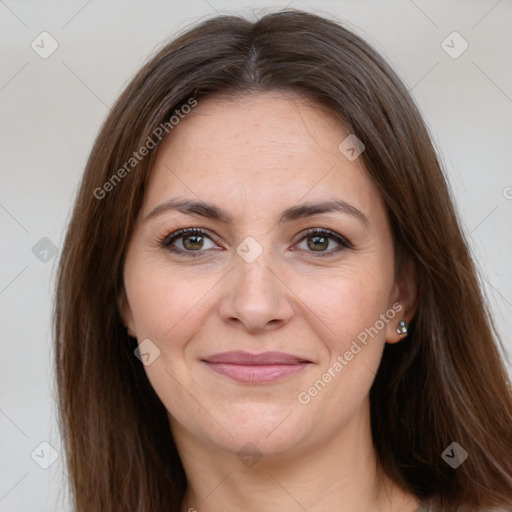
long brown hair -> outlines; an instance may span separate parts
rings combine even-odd
[[[186,486],[185,474],[171,434],[165,408],[150,385],[140,361],[134,355],[136,340],[128,337],[120,316],[119,300],[123,292],[123,261],[157,149],[135,163],[130,160],[163,123],[184,105],[217,94],[239,94],[273,90],[294,91],[329,108],[366,146],[361,158],[386,203],[394,235],[398,261],[413,264],[418,284],[418,309],[405,342],[386,346],[381,365],[370,393],[372,430],[378,459],[384,470],[399,485],[442,510],[480,510],[497,506],[512,506],[512,407],[511,388],[467,246],[454,211],[452,200],[429,133],[410,95],[392,69],[372,47],[341,24],[306,12],[290,10],[267,15],[254,23],[235,16],[221,16],[205,21],[163,47],[135,76],[112,109],[95,142],[80,185],[60,260],[55,307],[56,365],[60,416],[76,512],[179,511]],[[454,441],[470,455],[458,469],[451,468],[440,455]]]

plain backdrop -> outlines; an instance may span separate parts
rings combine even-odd
[[[218,14],[242,14],[252,19],[287,6],[301,8],[339,19],[376,47],[405,81],[424,115],[443,161],[496,323],[510,357],[512,350],[512,163],[512,2],[508,0],[414,0],[249,2],[244,0],[130,1],[81,0],[56,2],[0,0],[0,123],[1,159],[0,218],[0,317],[2,333],[0,367],[0,512],[69,511],[54,398],[51,327],[52,300],[55,271],[77,184],[95,136],[110,107],[130,78],[155,50],[188,25]],[[40,466],[52,461],[52,454],[57,460],[46,469]]]

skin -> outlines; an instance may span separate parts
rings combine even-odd
[[[149,380],[168,411],[170,426],[189,481],[182,511],[214,512],[227,510],[344,511],[369,511],[412,512],[419,502],[388,479],[379,469],[371,439],[368,395],[386,342],[394,343],[404,338],[395,331],[399,320],[412,320],[416,289],[410,272],[394,273],[393,239],[383,200],[365,172],[361,157],[350,162],[337,147],[351,133],[327,110],[291,93],[269,92],[243,96],[210,98],[200,102],[161,144],[125,260],[122,314],[130,333],[141,342],[148,338],[161,352],[145,369]],[[303,371],[284,379],[264,384],[241,383],[212,371],[201,359],[212,354],[235,350],[251,352],[283,351],[312,361]],[[309,389],[365,329],[370,327],[397,302],[403,309],[380,330],[307,405],[299,402],[298,393]],[[369,225],[347,213],[331,212],[279,224],[280,212],[297,204],[340,198],[364,213]],[[144,220],[155,207],[171,198],[204,200],[227,210],[234,216],[231,224],[171,210]],[[354,247],[333,251],[340,246],[332,237],[317,249],[303,234],[307,228],[328,229],[349,239]],[[208,232],[202,239],[177,238],[172,245],[184,255],[173,253],[159,243],[171,232],[195,226]],[[256,240],[263,252],[250,264],[235,251],[247,235]],[[251,468],[236,455],[247,455],[246,443],[252,443],[261,457]]]

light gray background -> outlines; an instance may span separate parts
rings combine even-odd
[[[68,511],[59,434],[56,425],[51,344],[51,302],[58,253],[45,264],[31,250],[43,236],[60,248],[77,184],[95,136],[109,108],[133,74],[160,45],[189,24],[219,13],[241,13],[252,17],[290,5],[339,18],[374,45],[394,67],[411,90],[424,115],[443,160],[499,331],[510,355],[512,348],[512,228],[512,4],[511,0],[447,1],[407,0],[377,1],[257,2],[224,0],[152,1],[63,1],[57,2],[0,0],[0,126],[1,132],[0,245],[0,317],[2,333],[0,367],[0,511]],[[31,453],[42,441],[48,441],[60,456],[46,471],[33,462]],[[43,60],[30,46],[42,31],[48,31],[60,46],[49,58]],[[440,45],[455,30],[470,44],[456,60],[449,56]],[[48,456],[48,449],[36,449],[40,461]]]

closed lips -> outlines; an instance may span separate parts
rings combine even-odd
[[[231,352],[226,352],[206,357],[203,361],[214,364],[216,363],[253,366],[260,365],[290,365],[308,363],[312,361],[296,356],[280,352],[266,352],[258,354],[253,354],[240,351],[235,351]]]
[[[212,370],[216,373],[235,381],[253,386],[267,384],[289,378],[302,372],[311,362],[303,358],[293,355],[280,352],[267,352],[259,354],[251,354],[247,352],[238,351],[221,353],[208,357],[202,361]]]

